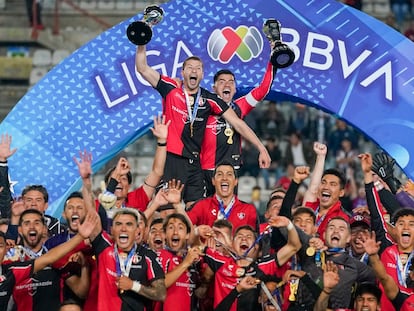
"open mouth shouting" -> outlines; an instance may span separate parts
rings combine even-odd
[[[80,219],[79,215],[72,215],[71,219],[71,223],[75,225],[79,225],[80,223]]]
[[[401,243],[404,244],[410,244],[411,238],[411,232],[407,231],[402,231],[401,236]]]
[[[223,100],[227,103],[231,101],[232,99],[231,95],[231,91],[229,87],[228,89],[227,87],[223,89],[222,94],[221,96]]]
[[[33,243],[37,242],[38,236],[38,232],[36,230],[32,230],[28,232],[28,238],[29,242]]]
[[[124,246],[122,245],[128,244],[129,240],[129,238],[128,234],[120,234],[118,239],[120,244],[120,245]]]
[[[331,193],[327,191],[323,191],[322,190],[321,195],[320,201],[323,202],[329,202],[329,201],[331,198]]]

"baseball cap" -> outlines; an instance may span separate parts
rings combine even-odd
[[[350,220],[350,224],[351,228],[357,226],[365,226],[369,228],[371,227],[370,216],[362,214],[354,214]]]

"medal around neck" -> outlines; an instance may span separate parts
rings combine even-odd
[[[295,59],[295,55],[293,51],[289,46],[282,42],[282,39],[280,31],[281,29],[281,25],[279,21],[275,19],[269,19],[265,21],[263,27],[263,31],[267,38],[273,45],[273,49],[271,55],[271,60],[272,65],[278,68],[285,68],[289,66],[293,63]]]
[[[164,15],[164,11],[158,5],[152,5],[145,8],[143,19],[144,20],[132,22],[127,28],[126,34],[130,42],[136,45],[145,45],[151,41],[152,35],[152,27],[162,21]]]

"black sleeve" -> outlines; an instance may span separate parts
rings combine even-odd
[[[239,295],[235,287],[214,309],[214,311],[229,311],[232,305]]]
[[[384,250],[384,249],[393,244],[390,240],[387,239],[386,232],[385,228],[386,224],[379,211],[380,208],[382,208],[379,204],[378,200],[375,195],[375,191],[373,182],[367,184],[365,184],[365,187],[367,203],[370,212],[371,220],[371,228],[374,229],[375,227],[376,236],[376,240],[381,242],[379,254],[381,254]]]
[[[8,174],[8,168],[7,161],[5,162],[0,162],[0,185],[3,189],[0,193],[0,217],[3,218],[10,218],[11,211],[11,207],[12,195],[11,195],[9,179]]]
[[[400,208],[400,205],[397,199],[393,193],[384,188],[380,190],[379,189],[378,193],[382,204],[389,214],[393,216],[394,212]]]
[[[290,219],[292,219],[291,209],[294,204],[298,189],[300,185],[292,180],[290,184],[283,200],[281,208],[279,214],[280,216],[284,216]]]
[[[392,303],[394,307],[396,310],[400,310],[402,307],[406,299],[407,300],[409,297],[410,296],[406,294],[399,291],[397,295],[392,301]]]
[[[308,274],[307,272],[300,280],[300,282],[301,282],[307,287],[311,294],[314,299],[317,300],[322,290],[311,278]]]
[[[98,215],[99,215],[102,227],[102,229],[108,232],[109,227],[108,226],[108,219],[106,211],[101,204],[99,204],[98,211]]]

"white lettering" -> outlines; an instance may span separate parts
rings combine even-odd
[[[315,33],[309,33],[306,43],[304,58],[303,63],[304,66],[320,70],[328,70],[332,66],[333,62],[333,57],[331,53],[334,47],[333,41],[327,36]],[[316,54],[321,56],[325,59],[325,63],[319,63],[311,61],[312,54]],[[326,46],[323,48],[319,48],[313,45],[315,41],[325,42]]]
[[[362,86],[366,87],[368,86],[381,76],[384,75],[385,79],[385,95],[388,100],[392,101],[393,96],[392,95],[392,72],[391,61],[389,61],[381,67],[376,71],[374,72],[364,80],[361,83]]]

